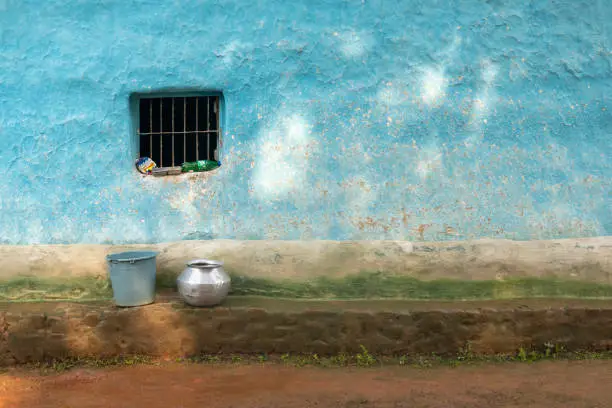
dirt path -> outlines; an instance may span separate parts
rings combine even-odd
[[[328,407],[363,408],[437,408],[554,407],[591,408],[612,406],[612,361],[583,361],[579,362],[544,362],[533,364],[519,364],[489,365],[452,368],[418,369],[399,367],[372,369],[343,369],[287,368],[275,365],[261,366],[223,366],[187,365],[141,366],[93,370],[80,369],[49,376],[40,376],[33,373],[21,372],[0,375],[0,408],[87,408],[91,407],[126,408],[211,408],[232,407],[264,408]]]

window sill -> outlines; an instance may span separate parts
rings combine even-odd
[[[169,176],[178,175],[182,174],[182,168],[179,166],[175,167],[165,167],[157,168],[153,169],[152,174],[154,176],[158,177]]]
[[[182,172],[182,167],[164,167],[162,168],[155,168],[152,173],[146,174],[138,173],[141,177],[148,178],[159,179],[170,178],[174,179],[187,177],[188,179],[199,178],[205,178],[215,173],[219,168],[208,171],[194,172],[195,171],[186,172]]]

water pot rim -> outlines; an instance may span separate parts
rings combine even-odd
[[[191,267],[201,269],[210,269],[223,266],[224,262],[220,261],[205,259],[196,259],[190,261],[185,264],[189,267]]]

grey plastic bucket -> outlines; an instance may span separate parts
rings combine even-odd
[[[109,271],[114,298],[116,305],[125,307],[146,305],[154,302],[155,298],[156,262],[157,253],[150,251],[134,251],[108,255],[107,259],[109,267]]]

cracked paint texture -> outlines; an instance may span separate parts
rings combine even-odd
[[[128,1],[0,0],[0,233],[0,244],[67,243],[141,243],[191,239],[361,239],[452,240],[486,237],[534,239],[612,235],[612,117],[609,104],[612,93],[612,3],[604,0],[515,1],[315,0],[288,2],[284,0],[248,1],[183,0],[175,2]],[[137,152],[129,101],[132,94],[166,89],[219,90],[224,94],[224,143],[219,155],[224,167],[207,175],[161,178],[141,177],[133,167]]]

